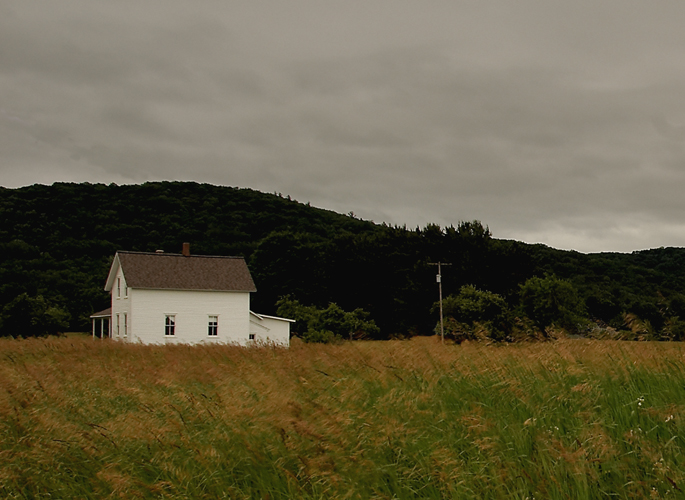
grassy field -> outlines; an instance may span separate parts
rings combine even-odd
[[[685,498],[685,350],[682,344],[570,340],[504,346],[442,345],[433,338],[388,342],[359,342],[336,345],[295,344],[290,350],[217,346],[141,346],[73,337],[57,339],[0,340],[0,498],[402,498]]]

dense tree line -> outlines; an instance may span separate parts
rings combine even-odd
[[[615,253],[585,254],[493,238],[486,226],[474,220],[445,228],[434,225],[418,228],[387,226],[313,207],[278,194],[267,194],[252,190],[185,182],[156,182],[139,185],[66,184],[36,185],[18,189],[0,188],[0,335],[17,335],[18,310],[33,318],[34,329],[25,329],[23,334],[47,334],[59,329],[88,330],[89,315],[108,306],[108,296],[102,289],[115,250],[179,252],[182,242],[190,241],[192,253],[245,256],[259,290],[253,297],[253,309],[276,314],[278,300],[286,296],[303,306],[325,311],[333,303],[343,311],[365,310],[378,329],[371,332],[374,337],[432,333],[438,318],[433,307],[437,297],[434,266],[429,263],[440,261],[454,264],[443,269],[444,297],[458,297],[465,286],[488,293],[505,304],[512,317],[525,316],[540,327],[545,327],[531,317],[539,312],[522,286],[542,288],[550,283],[529,280],[551,277],[563,283],[560,289],[547,289],[548,293],[576,293],[578,300],[572,315],[556,321],[564,326],[581,311],[586,320],[624,330],[649,332],[654,338],[683,339],[681,318],[685,319],[685,249],[663,248],[625,254]]]

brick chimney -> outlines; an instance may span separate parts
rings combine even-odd
[[[186,257],[190,257],[190,245],[188,242],[184,242],[182,248],[182,255]]]

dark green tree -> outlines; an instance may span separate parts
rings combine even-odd
[[[31,297],[24,292],[4,306],[0,315],[0,336],[25,337],[33,337],[51,335],[55,335],[66,330],[69,325],[70,316],[67,311],[50,303],[41,296]]]
[[[345,311],[336,304],[331,303],[325,308],[321,309],[314,306],[306,306],[289,297],[283,297],[277,303],[278,307],[277,314],[297,321],[291,330],[307,342],[328,342],[335,340],[375,337],[379,334],[379,329],[373,320],[369,319],[369,313],[360,309],[349,312]]]
[[[547,327],[556,326],[572,332],[577,332],[580,325],[587,322],[585,306],[576,289],[570,282],[560,279],[553,275],[547,275],[543,278],[534,277],[527,280],[520,288],[520,302],[525,314],[544,332]]]
[[[479,326],[487,332],[487,336],[494,340],[504,340],[511,331],[512,325],[512,320],[508,305],[503,297],[492,292],[480,290],[472,285],[466,285],[461,288],[458,294],[449,296],[443,300],[443,314],[448,317],[447,326],[447,334],[457,340],[476,337],[476,330]],[[433,312],[439,310],[439,303],[434,303]]]
[[[108,296],[102,289],[115,250],[179,252],[182,241],[190,241],[193,254],[243,256],[248,260],[258,291],[252,298],[255,310],[273,315],[278,297],[288,294],[302,302],[325,309],[332,302],[346,311],[367,310],[386,335],[430,334],[435,322],[429,311],[437,295],[430,262],[451,262],[442,285],[445,296],[456,295],[466,283],[499,295],[512,305],[518,301],[521,284],[533,276],[554,275],[571,283],[592,319],[623,329],[623,313],[632,313],[649,322],[657,332],[668,326],[670,337],[678,338],[679,325],[670,319],[675,316],[685,321],[685,301],[676,297],[685,295],[685,248],[662,248],[629,253],[585,254],[493,238],[488,227],[475,219],[444,228],[434,224],[414,229],[375,223],[309,206],[284,196],[245,189],[188,182],[152,182],[136,185],[55,183],[51,186],[37,185],[14,189],[0,187],[0,311],[22,293],[43,299],[71,313],[70,330],[88,330],[90,314],[107,306]],[[670,308],[657,300],[659,294],[671,301]]]

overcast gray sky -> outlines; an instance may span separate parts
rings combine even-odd
[[[685,3],[681,0],[516,0],[431,1],[377,0],[314,1],[64,0],[57,1],[3,0],[0,4],[0,186],[13,187],[57,181],[139,183],[150,180],[189,180],[289,194],[299,201],[372,220],[413,227],[431,222],[446,225],[479,218],[496,236],[587,252],[636,250],[664,246],[685,246]]]

